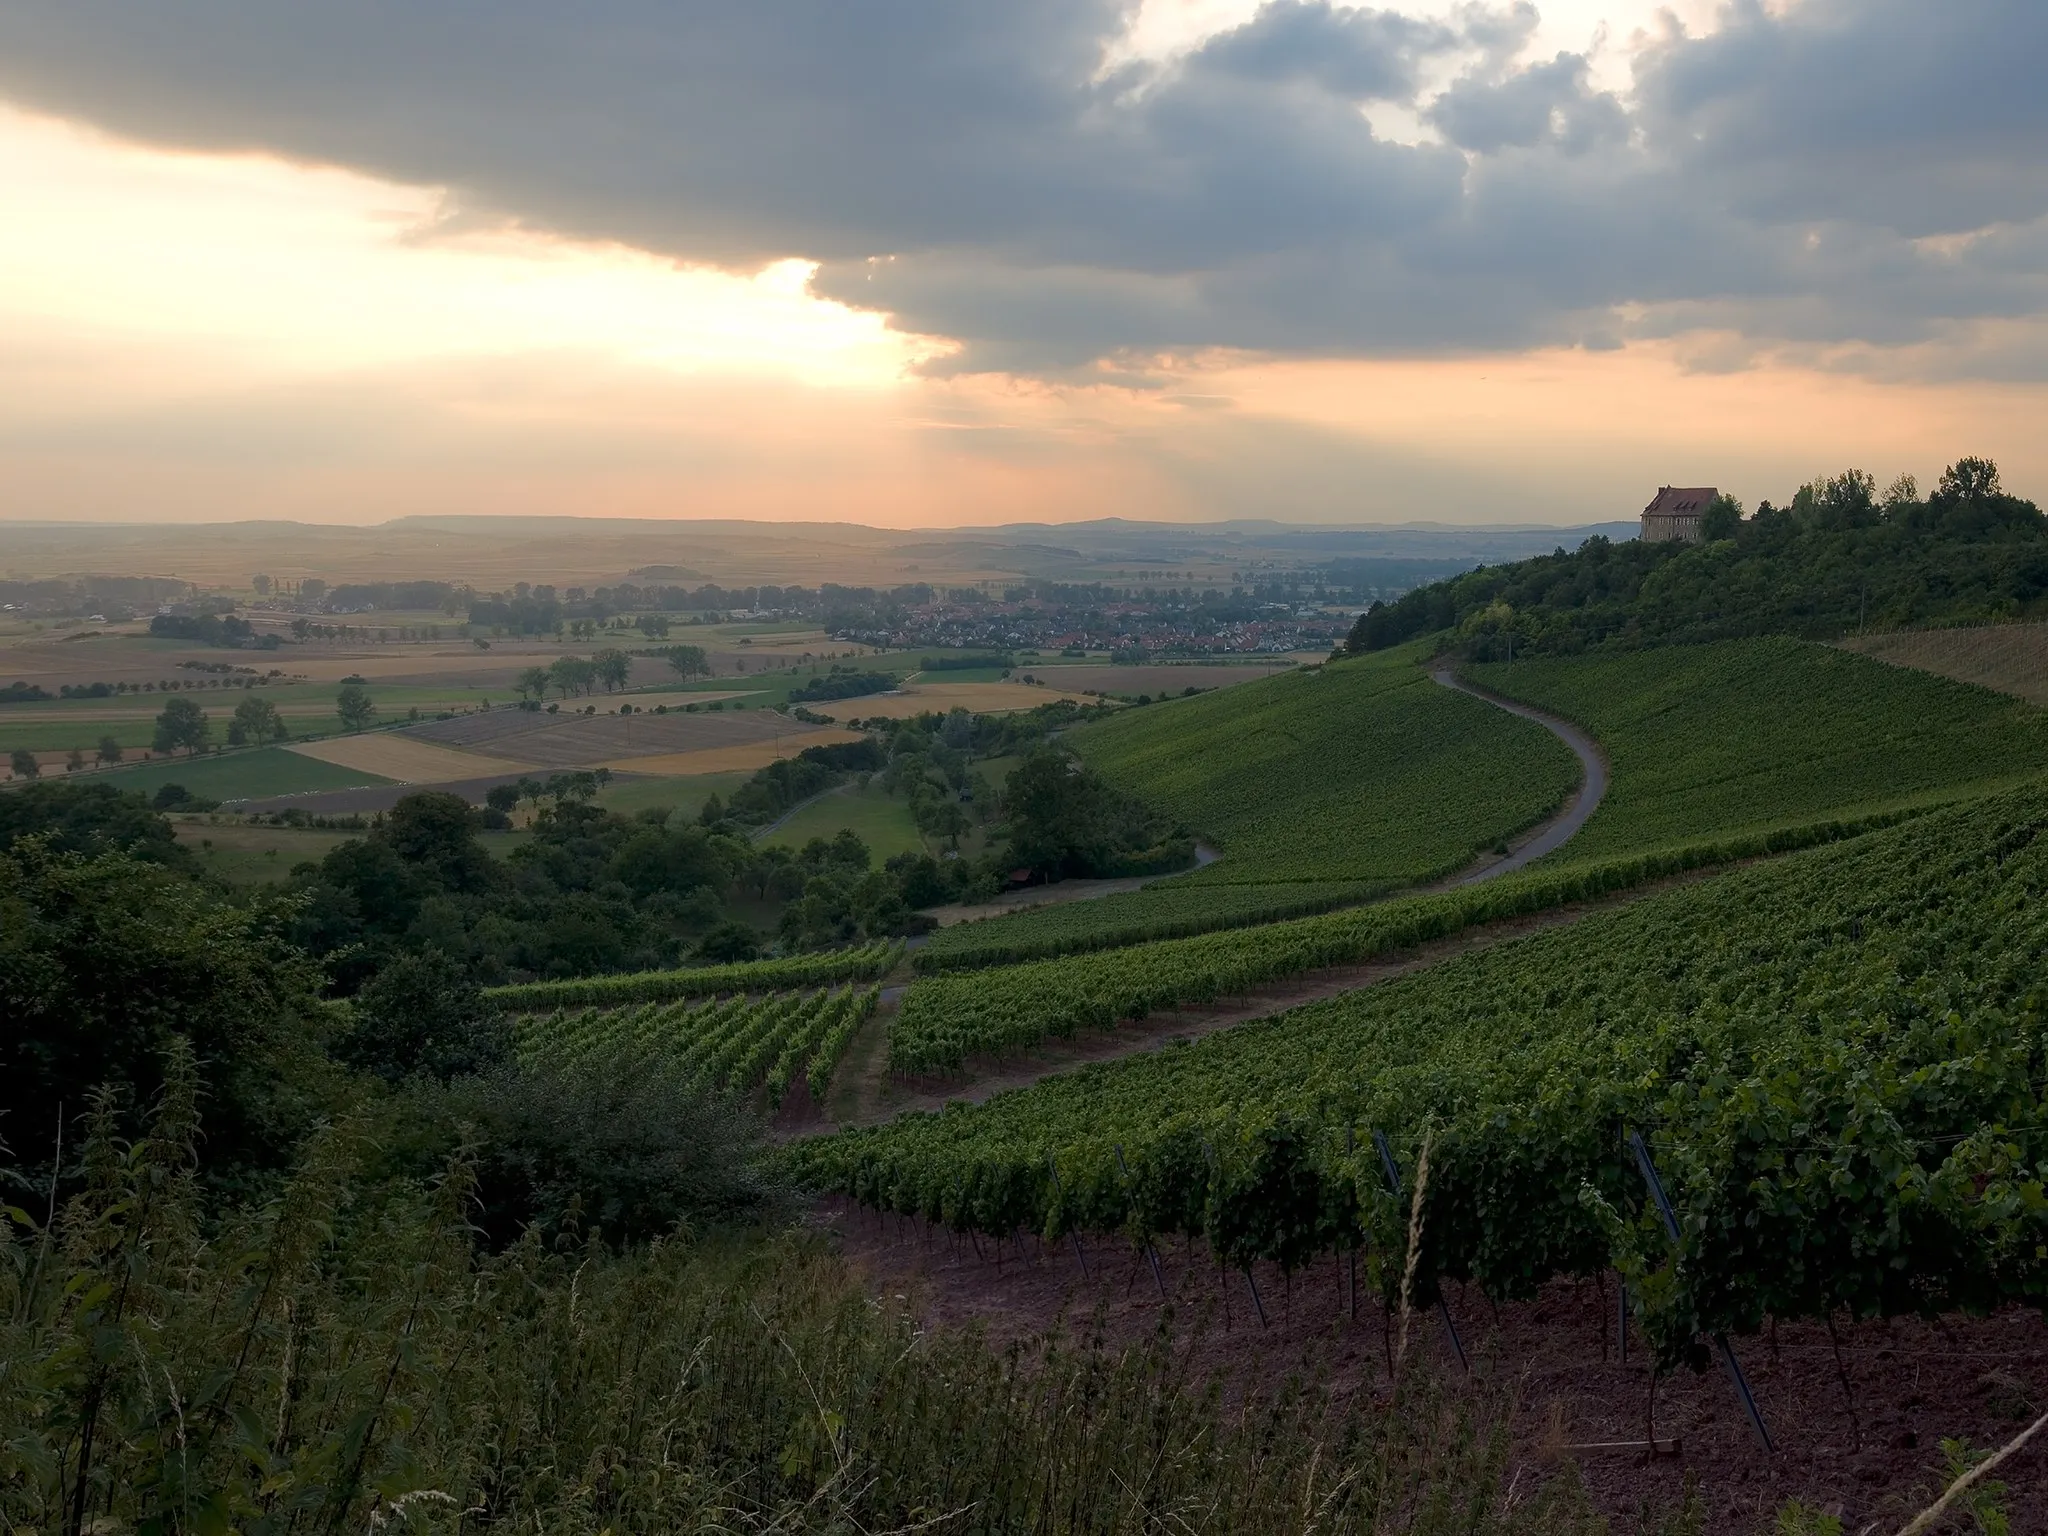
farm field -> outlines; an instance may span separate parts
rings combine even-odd
[[[800,808],[760,841],[766,845],[799,848],[816,836],[829,840],[842,830],[852,830],[869,846],[876,866],[898,853],[925,853],[925,845],[913,822],[907,803],[872,785],[866,788],[851,785],[820,796]]]
[[[1370,1132],[1385,1131],[1404,1167],[1431,1143],[1425,1220],[1427,1272],[1479,1281],[1493,1296],[1524,1296],[1550,1276],[1630,1272],[1639,1320],[1668,1364],[1687,1354],[1699,1329],[1753,1332],[1766,1316],[1878,1315],[2021,1300],[2048,1280],[2048,1219],[2025,1191],[2048,1142],[2032,1016],[2036,975],[2047,952],[2048,790],[2037,785],[1671,891],[1381,986],[1166,1050],[1053,1078],[991,1100],[801,1144],[788,1154],[792,1171],[868,1203],[987,1233],[1080,1231],[1203,1235],[1226,1264],[1270,1259],[1289,1269],[1363,1241],[1376,1287],[1399,1286],[1407,1211],[1381,1192]],[[1680,1265],[1618,1140],[1622,1128],[1640,1128],[1680,1211]]]
[[[1284,659],[1230,664],[1191,663],[1131,665],[1084,662],[1056,657],[1018,663],[1017,676],[1027,671],[1053,687],[1080,690],[1098,690],[1123,695],[1180,696],[1188,686],[1204,690],[1224,688],[1259,680],[1290,669],[1292,662]]]
[[[859,732],[826,728],[813,728],[788,732],[749,743],[640,757],[616,758],[604,764],[615,771],[651,775],[689,776],[741,772],[750,772],[811,747],[862,740]]]
[[[1211,694],[1144,707],[1072,732],[1066,738],[1085,761],[1121,787],[1183,823],[1223,852],[1221,861],[1186,878],[1193,884],[1237,884],[1339,880],[1386,886],[1422,882],[1457,870],[1483,850],[1544,818],[1565,800],[1579,780],[1578,761],[1548,731],[1479,700],[1437,686],[1415,664],[1416,654],[1403,651],[1278,676]]]
[[[1742,832],[1868,814],[1893,807],[1982,793],[2048,769],[2048,714],[1997,694],[1811,642],[1770,638],[1612,654],[1467,667],[1464,673],[1482,686],[1570,719],[1590,732],[1609,757],[1613,777],[1606,797],[1585,828],[1550,861],[1592,860]]]
[[[673,817],[694,820],[712,794],[725,801],[750,775],[744,772],[679,777],[615,778],[597,791],[596,803],[607,810],[630,818],[643,810],[662,809]]]
[[[908,683],[898,692],[805,704],[808,710],[838,720],[883,718],[899,719],[929,712],[943,713],[962,707],[978,714],[1032,709],[1062,699],[1079,699],[1078,685],[1045,687],[998,681],[919,681]],[[931,673],[930,678],[951,677],[945,673]]]
[[[346,769],[359,771],[401,783],[440,783],[523,771],[524,765],[519,762],[455,749],[420,739],[406,731],[381,731],[289,745],[286,750]]]
[[[320,761],[283,747],[271,746],[191,758],[161,758],[131,767],[125,766],[93,774],[87,782],[103,782],[124,790],[152,794],[165,783],[178,783],[195,795],[226,802],[311,794],[394,782],[375,774]]]
[[[2048,623],[2013,623],[1848,636],[1839,643],[1844,648],[1894,665],[1908,667],[2023,698],[2036,705],[2048,705]]]

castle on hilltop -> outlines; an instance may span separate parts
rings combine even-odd
[[[1660,488],[1656,496],[1641,514],[1641,541],[1646,542],[1678,542],[1695,543],[1701,540],[1701,520],[1708,506],[1719,495],[1716,487],[1681,488],[1667,486]]]

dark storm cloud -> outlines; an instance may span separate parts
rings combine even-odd
[[[901,326],[960,339],[959,367],[1050,369],[1206,345],[1326,353],[1588,342],[1711,324],[1764,340],[1912,342],[1974,319],[2048,309],[2039,219],[2048,213],[2047,3],[2020,0],[1807,0],[1778,15],[1741,0],[1706,37],[1669,36],[1641,54],[1633,93],[1596,90],[1579,55],[1514,65],[1537,20],[1530,5],[1464,6],[1445,22],[1299,0],[1280,0],[1177,60],[1106,66],[1129,18],[1115,0],[746,0],[585,0],[367,0],[308,7],[247,0],[0,0],[0,95],[152,141],[204,148],[260,148],[450,188],[464,212],[736,265],[794,254],[820,260],[819,292],[894,312]],[[1366,114],[1385,107],[1434,125],[1446,142],[1411,146],[1377,137]]]

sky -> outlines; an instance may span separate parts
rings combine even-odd
[[[2037,0],[1425,1],[1394,9],[1258,0],[744,0],[369,0],[310,8],[231,0],[0,0],[0,519],[373,521],[444,512],[838,519],[905,528],[1095,518],[1586,523],[1632,516],[1660,483],[1719,485],[1753,504],[1850,465],[1931,482],[1954,457],[1991,454],[2014,490],[2048,502],[2048,247],[2048,7]]]

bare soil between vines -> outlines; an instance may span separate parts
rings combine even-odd
[[[1410,1318],[1408,1368],[1429,1371],[1448,1390],[1511,1403],[1512,1483],[1525,1492],[1570,1461],[1618,1532],[1634,1529],[1644,1508],[1673,1510],[1695,1480],[1710,1533],[1768,1533],[1776,1510],[1791,1497],[1842,1518],[1847,1536],[1895,1532],[1946,1486],[1943,1438],[1963,1438],[1979,1450],[2004,1444],[2048,1405],[2048,1320],[2018,1308],[1980,1319],[1836,1320],[1841,1366],[1823,1323],[1784,1323],[1735,1347],[1778,1449],[1768,1456],[1757,1443],[1721,1370],[1665,1376],[1654,1384],[1654,1437],[1678,1442],[1677,1453],[1652,1456],[1630,1444],[1650,1438],[1653,1376],[1639,1335],[1625,1364],[1616,1353],[1612,1282],[1553,1282],[1533,1301],[1492,1305],[1474,1288],[1448,1287],[1448,1299],[1472,1365],[1461,1372],[1433,1311]],[[997,1244],[829,1200],[815,1214],[873,1290],[913,1298],[931,1327],[980,1327],[993,1344],[1097,1327],[1112,1346],[1133,1345],[1156,1334],[1163,1306],[1147,1260],[1125,1239],[1084,1238],[1087,1278],[1072,1244],[1050,1247],[1029,1236]],[[1254,1270],[1268,1320],[1261,1326],[1244,1276],[1220,1274],[1199,1244],[1187,1251],[1176,1241],[1159,1251],[1163,1278],[1198,1378],[1218,1375],[1232,1393],[1277,1388],[1293,1375],[1325,1380],[1341,1402],[1385,1399],[1392,1321],[1369,1293],[1350,1316],[1342,1261],[1327,1256],[1288,1281],[1270,1264]],[[2037,1441],[1999,1469],[2014,1536],[2048,1536],[2048,1443]],[[1941,1529],[1976,1529],[1966,1515]]]

